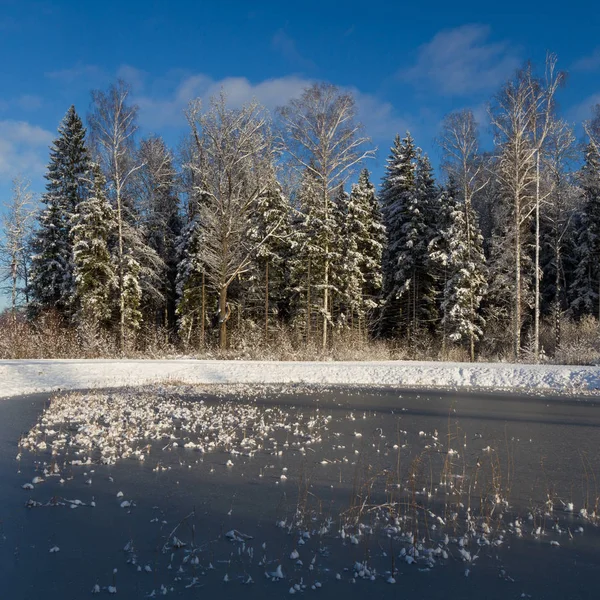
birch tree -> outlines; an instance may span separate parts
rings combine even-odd
[[[499,94],[489,112],[497,143],[500,149],[498,167],[495,171],[501,182],[502,193],[508,206],[512,225],[507,233],[507,239],[512,238],[512,249],[514,270],[512,319],[513,325],[513,355],[516,361],[520,356],[523,321],[523,301],[528,299],[529,288],[523,289],[522,275],[524,238],[528,234],[532,211],[532,205],[535,198],[535,158],[536,149],[532,142],[530,133],[534,118],[535,105],[528,68],[518,72],[514,80],[507,82]]]
[[[299,98],[291,100],[287,106],[278,109],[281,122],[280,146],[294,167],[300,171],[309,170],[314,176],[319,189],[320,210],[324,223],[329,221],[333,196],[338,185],[345,183],[355,167],[362,161],[375,155],[372,150],[362,150],[369,140],[362,135],[362,126],[356,122],[356,111],[355,102],[351,94],[342,92],[336,87],[327,83],[317,83],[305,89]],[[321,310],[322,330],[322,348],[326,349],[328,342],[328,329],[331,322],[331,241],[328,234],[324,232],[323,248],[324,262],[320,285],[322,296]]]
[[[206,270],[212,288],[218,297],[219,345],[222,350],[227,349],[227,324],[230,314],[228,291],[235,279],[249,270],[255,255],[268,238],[275,234],[281,223],[277,223],[259,240],[252,239],[248,234],[251,215],[258,198],[265,194],[271,181],[269,175],[272,171],[273,152],[270,132],[264,110],[254,101],[238,109],[227,108],[225,94],[221,94],[211,100],[209,111],[202,113],[200,101],[192,101],[187,112],[187,117],[193,136],[197,141],[198,151],[193,162],[186,164],[185,168],[194,171],[198,195],[205,198],[199,208],[199,221],[202,229],[200,261]]]
[[[560,346],[562,314],[568,307],[567,303],[569,275],[573,270],[574,244],[575,233],[574,219],[579,189],[575,184],[573,174],[570,167],[575,159],[575,136],[572,127],[564,121],[558,120],[554,124],[547,140],[544,156],[542,173],[544,177],[543,186],[545,199],[540,221],[541,235],[540,268],[544,275],[541,285],[541,297],[547,309],[546,313],[551,312],[553,318],[554,340],[555,349]]]
[[[119,346],[122,354],[125,350],[126,342],[141,324],[140,304],[143,290],[156,297],[161,297],[158,273],[162,262],[153,250],[146,245],[136,226],[136,218],[134,184],[136,175],[144,165],[135,152],[135,137],[138,127],[136,122],[138,107],[128,103],[130,88],[124,81],[118,80],[116,84],[110,86],[107,92],[96,90],[92,92],[92,109],[88,118],[96,161],[100,164],[108,184],[108,195],[116,214],[115,263]]]
[[[0,242],[0,266],[2,270],[2,281],[10,281],[11,307],[13,318],[16,319],[17,308],[19,301],[19,294],[23,289],[26,278],[27,261],[26,254],[29,242],[31,225],[34,215],[33,194],[30,190],[30,182],[22,177],[16,177],[12,183],[12,195],[4,207],[1,222],[2,227]]]
[[[557,89],[564,82],[565,74],[556,70],[557,59],[555,55],[549,53],[546,59],[544,80],[540,80],[532,76],[531,68],[527,70],[533,105],[532,115],[533,119],[531,130],[533,148],[535,152],[535,161],[536,165],[535,176],[535,256],[534,271],[535,281],[534,304],[534,361],[539,363],[540,350],[539,339],[541,295],[540,290],[540,283],[542,274],[540,266],[540,251],[541,247],[540,232],[540,219],[542,202],[541,183],[542,174],[541,169],[546,140],[555,126],[555,97]]]

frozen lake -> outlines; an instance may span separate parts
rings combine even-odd
[[[215,393],[209,391],[181,394],[169,388],[154,392],[96,393],[55,402],[42,422],[47,394],[0,401],[0,597],[62,599],[87,597],[97,585],[103,595],[114,585],[119,596],[130,598],[165,595],[192,598],[202,594],[260,598],[292,593],[342,598],[408,596],[434,598],[470,598],[596,598],[600,560],[600,537],[596,516],[600,470],[600,405],[598,401],[469,393],[349,389]],[[23,447],[18,462],[19,437],[29,432],[30,449]],[[114,434],[110,448],[97,446],[106,433]]]

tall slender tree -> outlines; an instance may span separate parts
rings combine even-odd
[[[407,219],[407,207],[415,191],[415,180],[417,152],[412,136],[408,133],[402,141],[399,135],[396,136],[388,159],[381,192],[382,214],[387,236],[386,244],[383,255],[383,304],[379,327],[379,333],[386,336],[395,335],[399,330],[404,311],[400,301],[406,279],[403,270],[406,266],[402,262],[402,254],[405,244],[404,226]]]
[[[584,203],[577,234],[577,264],[571,294],[571,312],[578,317],[588,313],[600,319],[600,262],[598,258],[600,254],[600,155],[591,141],[587,146],[584,165],[581,171],[581,182]]]
[[[156,253],[160,260],[158,274],[161,281],[158,285],[161,295],[151,295],[145,300],[146,310],[150,310],[154,319],[160,324],[171,329],[175,326],[176,286],[177,267],[176,246],[182,227],[179,200],[176,189],[176,171],[173,164],[173,157],[162,139],[156,136],[152,136],[141,141],[138,152],[139,162],[143,165],[138,173],[137,184],[139,190],[140,218],[143,231],[145,244]]]
[[[295,167],[301,172],[307,170],[312,172],[319,190],[319,215],[314,216],[323,223],[322,234],[322,254],[324,259],[319,284],[322,297],[322,348],[326,349],[328,342],[328,330],[331,319],[331,263],[332,243],[327,225],[330,221],[333,196],[339,184],[346,181],[355,166],[365,159],[373,156],[373,150],[362,150],[368,139],[362,135],[362,126],[356,122],[356,112],[355,101],[351,94],[342,92],[332,84],[318,83],[305,89],[299,98],[293,100],[286,106],[279,109],[282,128],[281,147]]]
[[[13,318],[16,318],[17,309],[27,283],[27,271],[28,267],[27,254],[30,237],[30,229],[35,213],[33,202],[34,198],[29,181],[21,177],[16,177],[12,183],[12,194],[9,201],[5,205],[1,220],[0,241],[0,281],[10,281],[9,285]]]
[[[115,263],[118,334],[120,351],[124,353],[128,342],[132,341],[133,335],[141,326],[142,315],[140,308],[143,291],[157,298],[163,297],[159,289],[162,262],[154,250],[145,244],[143,235],[139,227],[139,216],[136,209],[135,178],[144,165],[139,159],[135,146],[135,137],[137,130],[137,106],[128,104],[130,88],[124,81],[118,80],[116,84],[111,85],[106,92],[97,89],[92,92],[91,112],[88,116],[95,159],[101,167],[108,184],[108,196],[115,211],[117,225],[113,253]]]
[[[478,153],[479,142],[478,127],[472,112],[468,110],[464,110],[448,114],[444,120],[441,137],[439,141],[443,154],[443,167],[447,174],[452,180],[460,195],[458,206],[464,210],[464,225],[467,262],[475,264],[482,262],[482,247],[476,247],[478,241],[471,238],[473,232],[479,229],[472,223],[475,213],[473,207],[475,196],[489,184],[489,174],[484,172],[484,164]],[[479,306],[476,300],[480,295],[475,288],[469,292],[469,298],[474,301],[470,304],[471,314],[469,318],[469,323],[475,323]],[[475,342],[480,334],[474,327],[470,327],[470,355],[472,362],[475,358]],[[457,215],[453,214],[452,219],[459,232],[461,228],[457,220]],[[476,283],[476,277],[465,283]]]

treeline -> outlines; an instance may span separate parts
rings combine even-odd
[[[424,341],[439,345],[441,357],[458,347],[473,361],[485,344],[485,354],[534,359],[561,347],[564,324],[600,314],[600,105],[585,125],[586,141],[578,144],[572,126],[557,116],[555,96],[565,78],[550,55],[541,75],[528,63],[494,96],[488,108],[496,142],[492,152],[481,152],[474,114],[466,110],[446,115],[437,142],[442,153],[442,180],[437,182],[429,160],[409,133],[394,138],[379,194],[364,165],[374,153],[356,120],[353,96],[328,84],[314,84],[272,116],[255,102],[232,110],[222,93],[206,106],[194,99],[186,111],[189,132],[175,153],[157,135],[138,139],[137,107],[130,102],[128,85],[121,81],[104,91],[94,91],[86,128],[73,106],[67,111],[51,149],[42,210],[32,214],[32,196],[23,180],[17,180],[5,211],[2,253],[11,292],[13,317],[24,313],[33,324],[51,310],[68,328],[85,330],[87,336],[113,336],[122,354],[135,347],[140,331],[161,330],[173,344],[189,351],[259,339],[263,345],[276,344],[282,330],[297,344],[328,350],[345,337],[364,341],[380,339],[399,347],[416,347]]]

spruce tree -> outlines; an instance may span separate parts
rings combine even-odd
[[[155,253],[159,260],[154,259],[157,268],[155,273],[161,281],[156,283],[161,295],[146,295],[144,304],[146,313],[153,313],[151,319],[166,327],[173,328],[175,323],[177,263],[176,249],[177,241],[182,229],[179,200],[176,190],[176,174],[171,154],[161,138],[154,136],[141,141],[139,155],[143,165],[139,172],[140,197],[140,224],[144,232],[144,243]]]
[[[290,292],[293,326],[302,332],[306,341],[311,341],[316,328],[322,305],[320,301],[322,297],[320,285],[322,281],[324,250],[321,244],[322,238],[322,223],[320,207],[320,189],[316,177],[311,169],[306,169],[302,175],[295,201],[290,242],[291,249],[290,266]]]
[[[401,319],[405,317],[399,297],[405,292],[406,268],[411,266],[402,264],[402,255],[405,248],[405,225],[407,221],[407,210],[411,196],[414,197],[417,150],[411,136],[409,132],[403,140],[397,134],[387,164],[381,192],[382,214],[387,236],[383,257],[383,303],[379,326],[379,334],[386,336],[395,335],[400,329]]]
[[[388,247],[385,258],[384,275],[384,299],[385,303],[382,324],[383,332],[416,334],[424,328],[432,328],[435,324],[436,315],[435,306],[436,296],[435,281],[429,270],[429,244],[435,235],[437,227],[437,217],[435,205],[437,190],[428,158],[415,148],[412,138],[408,133],[403,141],[396,139],[388,165],[382,193],[384,218],[388,235]]]
[[[260,315],[259,320],[264,323],[265,340],[269,340],[269,321],[281,319],[286,320],[289,316],[289,272],[291,216],[289,203],[274,176],[271,185],[256,200],[251,219],[248,235],[254,244],[259,244],[253,262],[249,277],[249,294],[256,299],[256,312]]]
[[[73,247],[74,276],[75,286],[74,294],[77,322],[100,326],[108,324],[113,312],[112,299],[115,283],[115,272],[109,248],[109,241],[114,234],[116,223],[114,212],[106,197],[106,183],[99,166],[93,165],[91,173],[91,188],[90,195],[78,204],[76,212],[71,219],[71,235]]]
[[[184,226],[178,239],[176,248],[177,258],[176,292],[177,298],[177,305],[176,310],[179,335],[187,344],[191,343],[194,330],[198,330],[199,346],[203,347],[205,343],[206,277],[206,272],[201,260],[201,228],[197,214],[194,214],[188,223]]]
[[[442,317],[442,329],[444,336],[456,343],[460,343],[469,348],[471,360],[474,360],[475,343],[483,334],[483,326],[485,322],[480,312],[480,306],[487,289],[487,275],[483,250],[483,239],[479,230],[475,213],[471,205],[454,199],[451,191],[446,190],[440,196],[440,204],[445,207],[449,220],[447,229],[441,232],[441,242],[438,249],[431,254],[431,258],[443,267],[446,276],[441,305]]]
[[[586,148],[585,163],[581,172],[581,182],[584,204],[583,209],[579,222],[576,251],[578,260],[571,292],[571,311],[575,317],[579,317],[585,314],[590,314],[600,319],[600,254],[600,157],[595,147],[591,144]]]
[[[352,252],[355,256],[353,263],[354,267],[358,272],[356,279],[360,285],[358,292],[357,309],[357,315],[360,319],[359,328],[364,323],[370,331],[373,317],[378,306],[382,287],[382,254],[385,243],[385,232],[378,200],[375,193],[375,186],[370,182],[368,169],[363,169],[359,176],[358,182],[352,186],[352,190],[349,198],[346,223],[344,234],[345,243],[352,246]]]
[[[74,289],[74,269],[71,230],[72,218],[80,202],[85,199],[88,193],[88,175],[90,168],[90,162],[85,142],[86,130],[72,105],[60,124],[57,138],[51,146],[49,163],[46,175],[46,191],[42,198],[45,207],[39,218],[39,228],[33,244],[32,273],[30,287],[33,313],[54,308],[64,317],[70,318],[72,312],[71,301]]]
[[[333,233],[336,237],[331,247],[331,260],[332,312],[336,326],[340,328],[351,327],[354,323],[355,317],[361,319],[363,315],[362,296],[362,291],[364,280],[360,265],[360,258],[358,248],[358,220],[359,216],[349,194],[344,190],[344,186],[340,184],[333,199],[332,208],[333,219],[336,225]]]

